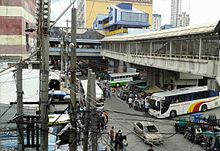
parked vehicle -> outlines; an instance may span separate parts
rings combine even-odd
[[[119,98],[125,101],[127,101],[129,96],[129,92],[131,91],[128,90],[122,90],[119,97],[121,97]]]
[[[102,89],[100,87],[96,81],[95,87],[96,91],[96,106],[98,111],[100,111],[104,110],[104,98]],[[81,80],[81,84],[83,92],[82,92],[85,97],[84,99],[86,99],[87,95],[88,95],[87,92],[88,80]]]
[[[219,107],[220,104],[218,103],[220,99],[219,95],[219,91],[215,91],[209,90],[207,86],[197,86],[193,87],[190,87],[172,90],[173,91],[168,91],[156,93],[153,94],[149,100],[150,105],[149,114],[158,118],[177,117],[175,116],[191,113],[201,112],[200,111],[204,112],[207,110]]]
[[[149,122],[135,122],[133,125],[134,132],[136,132],[143,140],[144,138],[144,142],[146,143],[153,144],[151,143],[155,144],[159,144],[163,143],[164,139],[163,141],[163,136],[161,135],[156,127],[153,123]]]
[[[204,140],[201,144],[202,148],[206,150],[207,151],[219,151],[220,149],[220,133],[218,132],[206,131],[201,134],[203,135],[205,139]]]
[[[114,74],[109,74],[108,80],[109,78],[109,84],[111,87],[115,87],[124,86],[128,84],[129,82],[133,81],[138,80],[140,79],[139,74],[140,73],[112,73]]]

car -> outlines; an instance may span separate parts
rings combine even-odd
[[[97,111],[103,111],[104,109],[104,103],[102,102],[96,102],[96,107]]]
[[[164,140],[163,141],[163,136],[161,135],[156,127],[153,123],[149,122],[134,122],[133,126],[134,132],[138,134],[144,141],[144,143],[153,144],[162,144]]]
[[[78,69],[76,71],[76,76],[82,76],[82,72]]]

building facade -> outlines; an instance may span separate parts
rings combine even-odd
[[[171,0],[171,17],[170,24],[174,26],[174,27],[178,27],[177,26],[178,15],[181,14],[182,2],[182,0]]]
[[[169,28],[174,28],[174,26],[170,24],[166,24],[160,27],[161,30],[171,29]]]
[[[93,29],[98,30],[103,30],[104,28],[103,23],[103,19],[107,17],[109,15],[99,14],[98,14],[94,22],[93,23]]]
[[[78,28],[92,28],[92,27],[97,15],[100,14],[108,14],[109,12],[109,7],[112,5],[116,5],[124,2],[132,4],[133,6],[134,7],[139,10],[149,14],[149,23],[152,24],[152,10],[153,12],[152,5],[152,0],[111,0],[79,0],[78,3],[77,18],[80,23],[78,23]]]
[[[152,26],[152,30],[160,30],[161,24],[162,19],[160,14],[153,14],[153,19]]]
[[[76,18],[77,22],[76,21],[77,25],[77,28],[85,28],[86,26],[85,27],[86,19],[86,7],[85,9],[86,5],[86,0],[77,0],[77,16],[76,14],[77,20]]]
[[[111,5],[109,8],[109,12],[108,16],[103,19],[102,24],[103,22],[103,27],[106,32],[106,36],[110,36],[112,35],[119,34],[128,33],[128,28],[141,29],[146,29],[150,26],[149,23],[149,14],[148,14],[133,7],[133,5],[129,3],[122,3],[115,5]]]
[[[190,22],[190,18],[188,13],[187,15],[186,12],[181,12],[183,13],[178,15],[177,26],[179,27],[188,26]]]
[[[34,42],[34,34],[25,32],[25,28],[26,29],[33,25],[35,13],[36,0],[11,0],[13,1],[5,0],[0,0],[0,53],[0,61],[3,56],[6,58],[6,56],[9,58],[20,58],[20,57],[24,58],[28,57],[32,50]]]

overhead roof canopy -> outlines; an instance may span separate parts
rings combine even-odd
[[[102,39],[102,42],[113,41],[129,41],[142,40],[157,39],[173,37],[185,36],[189,35],[193,35],[209,33],[219,33],[220,31],[220,21],[214,21],[216,22],[212,22],[204,24],[195,25],[169,29],[157,31],[153,31],[145,33],[132,35],[114,36],[106,37]]]

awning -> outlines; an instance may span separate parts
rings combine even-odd
[[[155,93],[164,91],[164,90],[156,86],[154,86],[145,91],[147,93]]]

